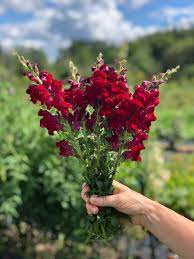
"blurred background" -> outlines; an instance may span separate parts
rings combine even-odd
[[[173,78],[170,83],[162,88],[161,104],[157,111],[158,120],[153,126],[150,139],[147,143],[147,148],[143,155],[143,162],[138,164],[127,162],[120,167],[117,179],[132,188],[158,201],[189,218],[194,220],[194,76],[194,0],[170,0],[166,1],[146,0],[29,0],[0,0],[0,166],[0,258],[12,259],[33,258],[102,259],[100,258],[123,259],[175,258],[171,252],[150,234],[137,227],[127,227],[122,235],[118,237],[107,245],[97,242],[93,244],[86,244],[86,211],[80,197],[82,179],[79,164],[74,158],[64,159],[59,158],[53,139],[49,137],[46,131],[39,128],[38,109],[30,103],[25,93],[28,81],[21,76],[17,60],[12,54],[13,48],[32,61],[38,63],[41,69],[47,69],[58,78],[66,80],[69,76],[68,62],[72,59],[83,75],[88,75],[98,53],[103,52],[106,63],[114,65],[115,61],[127,59],[128,79],[131,89],[143,80],[148,80],[154,75],[181,64],[181,69]]]

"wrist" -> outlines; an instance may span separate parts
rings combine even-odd
[[[158,213],[160,209],[160,204],[156,202],[149,199],[148,198],[144,204],[144,207],[139,219],[140,223],[141,226],[147,228],[149,230],[150,227],[154,222],[159,220],[158,215]]]

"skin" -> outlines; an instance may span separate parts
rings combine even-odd
[[[145,228],[153,234],[162,242],[166,244],[170,249],[183,258],[188,259],[194,259],[194,222],[193,222],[178,214],[164,206],[132,190],[126,186],[116,181],[113,181],[114,191],[113,195],[106,196],[100,197],[94,195],[89,198],[87,194],[90,188],[85,184],[83,185],[81,194],[82,198],[86,203],[87,214],[98,214],[100,207],[112,207],[121,212],[129,216],[132,221],[133,225],[140,225]]]

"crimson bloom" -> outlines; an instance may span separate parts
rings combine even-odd
[[[60,149],[60,155],[66,157],[75,155],[74,154],[73,148],[69,145],[67,141],[63,140],[62,141],[56,142],[56,146]]]
[[[43,117],[40,121],[40,126],[43,128],[47,128],[48,130],[49,135],[53,135],[54,133],[54,131],[61,131],[63,129],[63,125],[60,122],[60,117],[57,115],[53,115],[49,112],[47,110],[43,110],[41,109],[38,113],[38,115]]]

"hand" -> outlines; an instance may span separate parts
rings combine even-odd
[[[86,207],[88,214],[98,214],[100,208],[98,207],[112,207],[119,211],[120,212],[128,215],[131,216],[132,222],[135,225],[141,225],[141,219],[146,213],[147,205],[152,202],[152,201],[147,198],[144,196],[132,190],[126,186],[116,181],[113,181],[114,191],[113,195],[103,196],[102,197],[94,195],[90,197],[89,198],[87,194],[89,190],[89,186],[85,184],[83,184],[82,188],[82,192],[81,194],[82,198],[86,203]]]

